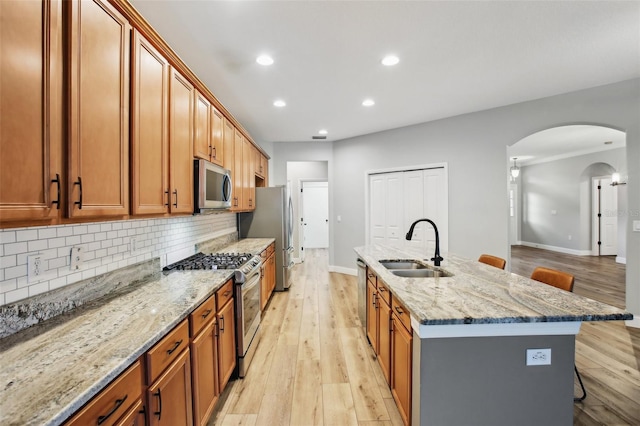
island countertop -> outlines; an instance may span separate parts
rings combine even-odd
[[[368,245],[354,249],[357,254],[390,289],[394,297],[398,298],[411,313],[412,322],[424,326],[463,324],[570,322],[616,320],[626,320],[634,318],[632,314],[618,308],[590,299],[472,260],[447,253],[440,267],[444,271],[451,273],[452,277],[416,278],[407,278],[396,276],[378,261],[390,259],[408,259],[420,261],[426,265],[433,264],[423,260],[427,254],[407,251],[379,245]]]
[[[121,289],[114,293],[0,340],[0,425],[60,425],[156,343],[233,276],[233,270],[204,271],[182,271],[166,274],[158,272],[144,280]],[[226,252],[248,252],[259,255],[274,239],[245,239],[221,248]]]

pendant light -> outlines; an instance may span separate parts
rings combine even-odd
[[[511,175],[514,179],[518,177],[520,173],[520,168],[516,166],[518,165],[516,163],[517,157],[515,157],[513,158],[514,164],[510,169],[510,171]]]

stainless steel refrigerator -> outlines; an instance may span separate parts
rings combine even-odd
[[[238,225],[240,238],[262,238],[271,237],[275,239],[276,280],[275,291],[284,291],[290,287],[290,272],[294,264],[292,259],[293,247],[293,209],[290,192],[287,186],[278,186],[274,187],[256,187],[256,209],[252,212],[238,214]]]

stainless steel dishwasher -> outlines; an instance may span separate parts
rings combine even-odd
[[[366,299],[367,295],[366,292],[367,288],[366,275],[366,265],[361,259],[357,259],[358,273],[357,289],[358,295],[358,314],[363,328],[366,328]]]

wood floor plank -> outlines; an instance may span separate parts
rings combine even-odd
[[[371,356],[368,347],[362,339],[357,329],[352,327],[343,329],[341,333],[341,338],[345,356],[354,403],[358,420],[389,420],[390,418],[383,401],[373,370],[377,365],[373,367],[369,361]]]
[[[321,426],[324,424],[324,419],[321,376],[321,369],[319,359],[299,359],[298,360],[294,382],[291,421],[291,425],[298,425]]]
[[[297,345],[290,345],[278,343],[273,358],[272,366],[270,370],[268,379],[263,389],[263,397],[258,414],[257,421],[257,425],[289,425],[291,417],[292,397],[294,379],[296,371]]]
[[[358,421],[356,414],[350,386],[348,383],[331,383],[322,385],[324,420],[324,425],[358,426]]]
[[[220,424],[222,426],[253,426],[257,425],[257,415],[253,414],[228,414]]]

